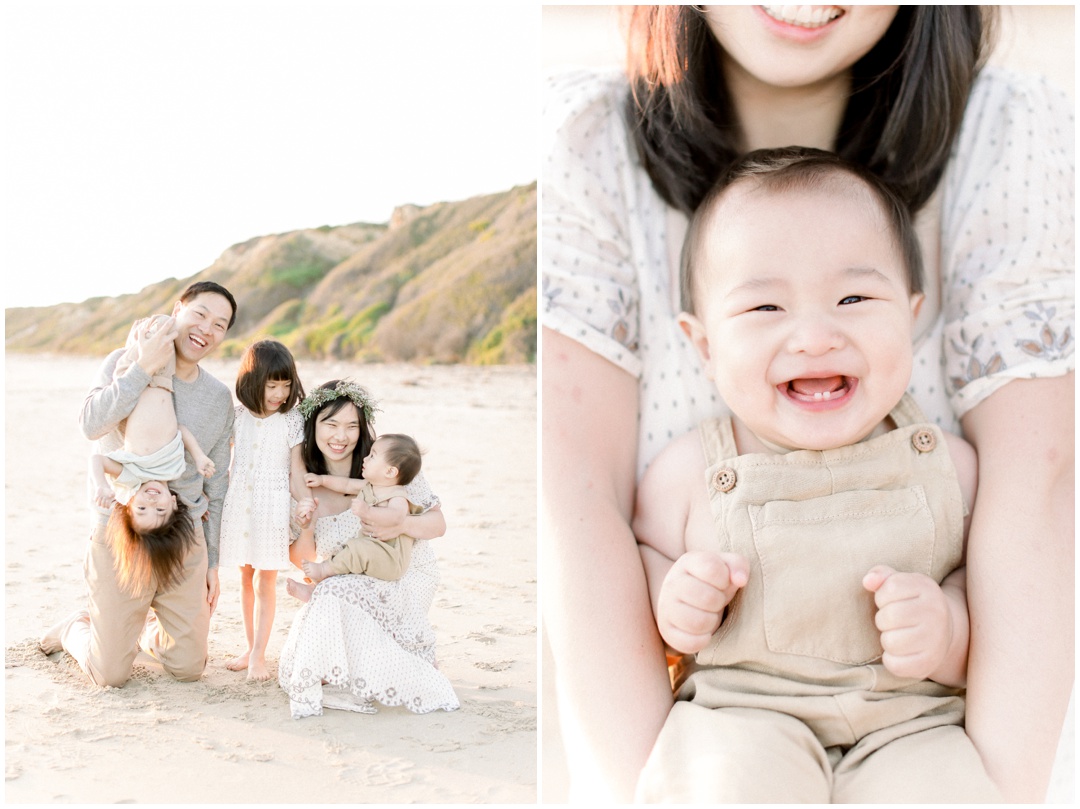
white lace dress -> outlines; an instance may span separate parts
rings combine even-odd
[[[317,585],[311,598],[296,615],[279,661],[279,683],[289,696],[292,718],[322,714],[324,707],[374,714],[376,701],[389,706],[403,706],[416,713],[457,709],[460,703],[448,679],[438,670],[435,658],[435,634],[427,617],[438,582],[436,559],[429,541],[417,540],[414,545],[410,567],[399,581],[385,581],[362,575],[331,576]],[[348,510],[341,514],[317,519],[315,530],[316,546],[320,558],[328,558],[359,530],[359,519]]]
[[[255,417],[241,405],[235,409],[233,456],[228,489],[224,503],[220,536],[220,567],[248,565],[260,570],[287,570],[292,567],[289,557],[291,498],[289,483],[291,449],[303,440],[303,418],[295,408],[285,413],[275,413],[265,418]]]

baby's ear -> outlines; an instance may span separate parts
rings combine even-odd
[[[710,358],[710,354],[707,334],[704,324],[694,315],[681,311],[676,320],[696,349],[703,363],[707,368]]]
[[[925,295],[920,292],[912,293],[910,297],[910,302],[913,322],[917,318],[922,305],[925,300]]]

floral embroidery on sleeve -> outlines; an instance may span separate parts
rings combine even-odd
[[[1072,346],[1073,338],[1070,324],[1066,322],[1063,331],[1059,334],[1052,326],[1057,309],[1053,307],[1045,308],[1042,302],[1037,302],[1035,310],[1026,310],[1023,315],[1034,321],[1042,321],[1042,327],[1037,340],[1027,339],[1016,341],[1016,345],[1027,354],[1043,359],[1052,360],[1064,358],[1072,354],[1073,350]]]

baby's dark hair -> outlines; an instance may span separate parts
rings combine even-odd
[[[163,524],[152,531],[140,532],[133,523],[128,506],[114,504],[106,530],[108,541],[111,547],[120,588],[133,596],[169,588],[179,582],[187,553],[195,543],[195,530],[186,505],[177,498],[175,510]]]
[[[259,416],[265,415],[265,388],[268,381],[290,381],[291,385],[289,397],[282,405],[279,412],[285,413],[306,396],[293,357],[283,344],[275,340],[265,339],[251,344],[243,353],[236,382],[236,397],[246,409]]]
[[[398,468],[398,477],[397,484],[404,486],[411,482],[419,472],[421,467],[421,451],[414,439],[407,435],[401,434],[386,434],[378,436],[377,441],[386,441],[384,457],[388,465]]]
[[[705,196],[693,215],[683,246],[680,271],[681,308],[691,314],[695,314],[694,301],[695,282],[706,232],[714,222],[714,216],[727,191],[735,184],[749,179],[757,183],[757,187],[772,191],[803,190],[822,186],[829,179],[846,175],[860,182],[877,200],[903,260],[910,293],[921,292],[923,271],[921,250],[909,208],[892,188],[869,170],[827,151],[803,147],[786,147],[752,151],[735,162]]]

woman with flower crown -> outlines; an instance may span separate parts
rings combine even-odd
[[[386,581],[363,575],[332,576],[313,586],[291,579],[286,583],[289,593],[306,602],[295,618],[279,662],[279,682],[288,695],[293,718],[322,714],[324,707],[374,714],[376,703],[403,706],[417,713],[455,709],[460,705],[448,679],[436,668],[435,635],[427,616],[438,581],[435,556],[427,541],[445,533],[445,521],[437,499],[420,473],[406,488],[409,499],[426,510],[388,525],[384,509],[358,509],[360,516],[349,510],[354,498],[321,485],[318,478],[325,475],[362,478],[361,466],[374,441],[373,415],[378,408],[365,389],[350,381],[333,380],[317,388],[298,407],[305,419],[303,457],[312,482],[311,498],[297,504],[296,535],[289,556],[298,568],[304,559],[328,558],[359,532],[380,539],[405,534],[416,538],[409,568],[401,580]]]

